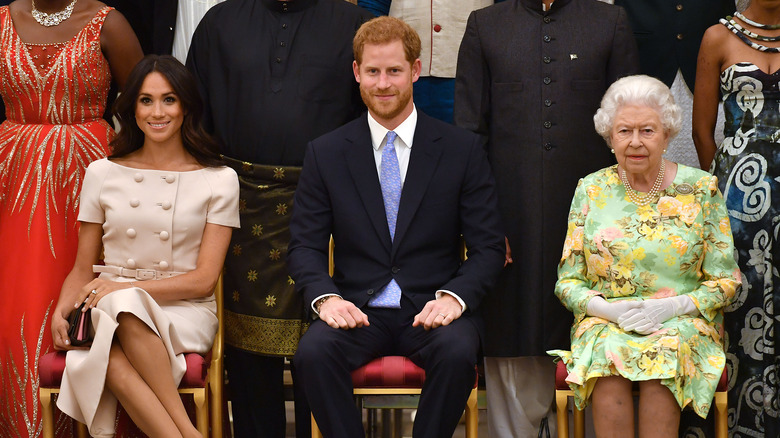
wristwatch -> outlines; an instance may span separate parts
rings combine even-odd
[[[322,304],[326,301],[331,298],[338,297],[337,295],[328,295],[317,300],[314,305],[315,312],[319,315]]]

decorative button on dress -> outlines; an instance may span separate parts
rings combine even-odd
[[[6,107],[6,120],[0,126],[0,243],[4,251],[0,264],[0,407],[0,437],[38,437],[41,432],[41,414],[38,399],[38,358],[51,350],[50,315],[62,284],[75,259],[78,230],[76,223],[79,192],[85,169],[90,162],[106,156],[114,130],[102,119],[111,78],[108,62],[102,54],[100,40],[102,25],[111,8],[103,8],[69,41],[52,44],[26,44],[17,34],[8,7],[0,8],[0,92]]]
[[[586,406],[598,377],[619,375],[633,381],[659,380],[669,388],[681,407],[689,405],[702,417],[706,416],[725,364],[723,347],[723,308],[732,301],[739,286],[740,274],[733,256],[733,243],[724,201],[717,188],[717,178],[698,169],[678,164],[677,174],[671,186],[660,192],[658,201],[641,207],[630,202],[615,166],[603,169],[582,179],[577,187],[569,215],[569,223],[555,293],[566,307],[574,313],[575,321],[571,329],[571,351],[550,351],[566,363],[569,374],[566,380],[574,392],[577,406],[582,409]],[[623,299],[641,300],[683,295],[691,298],[702,315],[695,317],[685,315],[667,320],[661,329],[647,336],[624,331],[616,324],[601,318],[586,315],[587,303],[593,296],[602,295],[609,302]]]
[[[174,172],[128,168],[104,159],[92,163],[87,170],[81,196],[80,221],[103,224],[104,265],[112,269],[136,269],[139,276],[153,272],[157,275],[184,273],[195,269],[204,228],[209,223],[232,227],[239,227],[238,204],[238,180],[235,172],[228,167],[210,168],[186,172]],[[217,328],[216,305],[213,298],[185,300],[158,303],[141,288],[131,287],[110,293],[101,299],[91,315],[96,335],[90,350],[69,350],[57,407],[65,413],[88,425],[92,436],[113,436],[116,411],[116,398],[104,387],[109,352],[116,327],[116,317],[121,312],[131,312],[148,325],[161,337],[169,353],[175,383],[180,381],[186,369],[183,352],[204,353],[210,349]],[[118,282],[136,280],[104,271],[99,277]]]

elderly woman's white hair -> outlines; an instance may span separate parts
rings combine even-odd
[[[669,134],[669,140],[675,137],[681,130],[682,118],[679,106],[675,104],[673,96],[669,88],[662,81],[646,75],[634,75],[619,79],[609,87],[601,101],[600,107],[593,118],[596,130],[611,147],[611,132],[615,117],[619,109],[626,105],[646,106],[655,110],[658,114],[664,130]]]

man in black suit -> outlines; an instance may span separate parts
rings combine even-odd
[[[362,419],[352,400],[351,371],[381,355],[405,355],[427,371],[413,435],[423,437],[451,437],[473,385],[480,342],[479,304],[503,265],[504,249],[493,179],[478,136],[417,112],[412,99],[412,84],[420,76],[420,38],[408,25],[393,17],[379,17],[364,24],[355,35],[353,71],[369,113],[309,143],[296,193],[287,262],[296,287],[310,311],[318,317],[301,340],[294,362],[314,415],[326,437],[363,437]],[[331,234],[334,240],[334,277],[328,275],[328,245]],[[461,234],[468,249],[468,260],[460,262]]]

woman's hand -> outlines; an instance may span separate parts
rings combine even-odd
[[[99,278],[95,278],[82,288],[79,296],[81,300],[74,303],[74,308],[78,308],[82,302],[88,304],[81,310],[85,312],[89,308],[94,308],[101,298],[117,290],[126,289],[134,286],[133,282],[118,282],[110,281]]]
[[[621,328],[626,331],[634,331],[640,334],[646,335],[658,330],[662,327],[665,322],[674,317],[686,314],[694,315],[698,314],[698,310],[690,297],[684,295],[657,299],[650,299],[643,301],[641,307],[632,310],[620,317],[618,322]]]
[[[51,330],[52,330],[53,344],[55,350],[66,350],[74,348],[70,344],[68,333],[68,329],[69,325],[67,320],[62,315],[59,311],[55,310],[52,315]]]
[[[606,301],[602,296],[594,296],[588,303],[586,313],[591,316],[599,317],[610,321],[617,324],[620,317],[627,313],[630,310],[639,308],[642,304],[641,301],[627,300],[623,300],[611,302]]]

